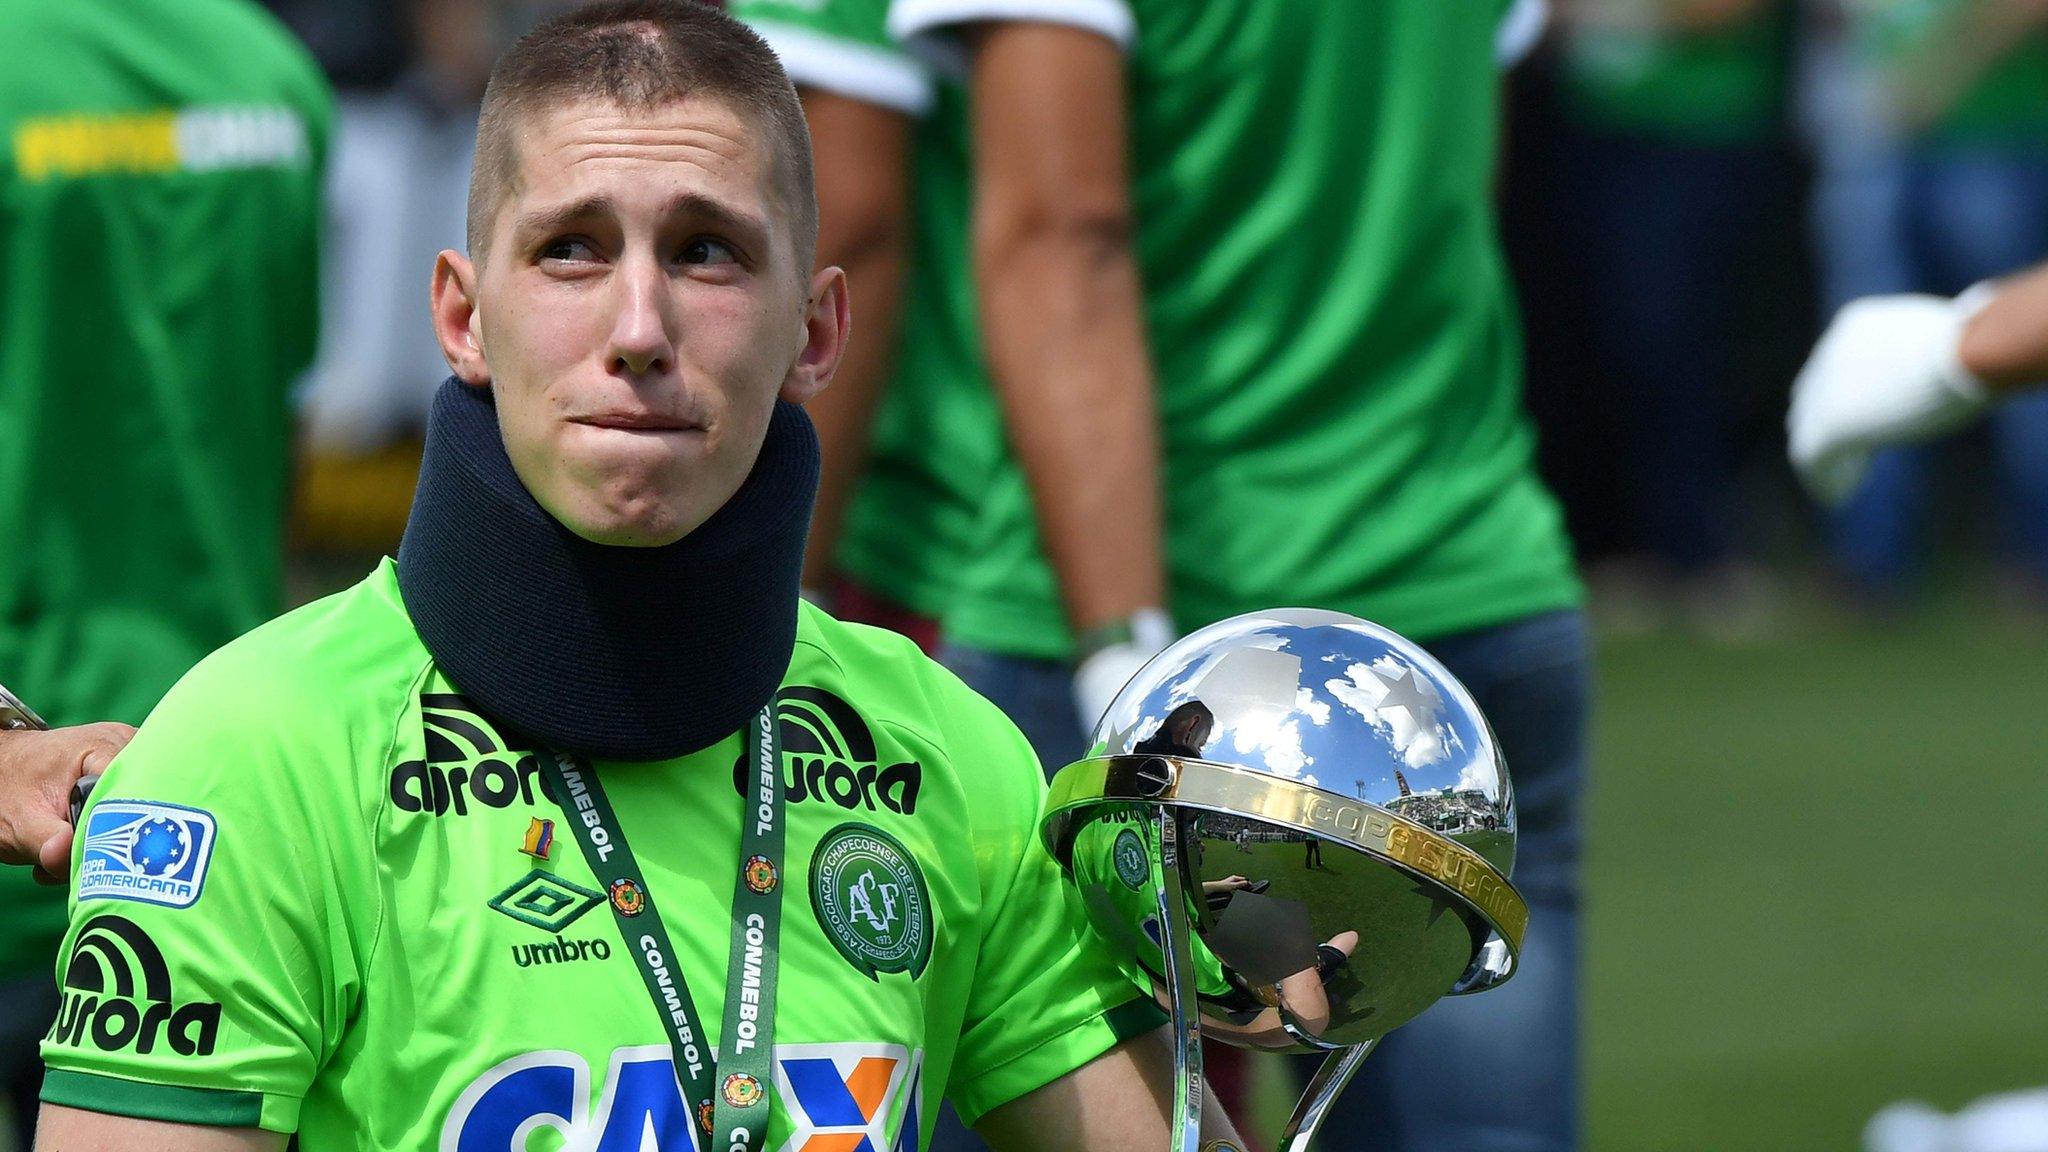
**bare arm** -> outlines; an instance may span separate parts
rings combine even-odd
[[[1995,393],[2006,393],[2048,382],[2048,264],[2015,275],[2000,284],[1998,294],[1965,326],[1958,351],[1961,364]]]
[[[975,1128],[996,1152],[1153,1152],[1173,1145],[1169,1115],[1174,1088],[1170,1031],[1164,1027],[1127,1041],[1069,1075],[990,1111]],[[1204,1092],[1203,1142],[1222,1138],[1239,1147],[1245,1146],[1211,1092]]]
[[[35,1152],[277,1152],[285,1147],[285,1136],[258,1129],[236,1129],[169,1123],[85,1111],[44,1103],[39,1112]]]
[[[1093,33],[1049,25],[1016,23],[987,26],[974,42],[972,86],[975,151],[974,255],[985,347],[1012,439],[1032,490],[1042,536],[1073,626],[1081,630],[1129,617],[1136,609],[1164,605],[1157,418],[1139,275],[1131,245],[1132,221],[1127,172],[1123,60],[1115,44]]]
[[[847,506],[868,454],[870,428],[892,367],[897,344],[901,292],[907,257],[907,147],[911,120],[900,111],[807,87],[801,93],[811,130],[820,219],[817,265],[843,268],[860,313],[861,339],[852,341],[830,387],[805,406],[818,430],[822,453],[822,477],[805,559],[805,583],[817,588],[830,573]]]
[[[101,773],[135,733],[133,727],[115,722],[45,730],[0,731],[0,863],[36,865],[38,878],[53,882],[68,873],[73,836],[68,820],[69,791],[81,775]]]

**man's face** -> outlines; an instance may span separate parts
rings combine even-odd
[[[443,253],[435,281],[436,325],[451,362],[465,382],[491,386],[508,455],[522,482],[545,509],[581,537],[603,544],[656,546],[676,541],[700,525],[730,498],[754,466],[778,394],[800,402],[824,385],[844,343],[844,279],[833,269],[814,278],[798,267],[789,215],[774,190],[774,148],[753,124],[719,101],[693,98],[650,111],[627,112],[606,103],[585,103],[527,117],[516,127],[518,181],[500,203],[483,266],[473,269],[458,253]]]

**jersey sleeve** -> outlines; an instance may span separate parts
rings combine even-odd
[[[887,15],[888,33],[940,69],[956,76],[966,73],[965,57],[955,37],[962,26],[987,22],[1026,22],[1058,24],[1100,34],[1127,51],[1136,35],[1136,19],[1127,0],[890,0]]]
[[[947,1092],[963,1122],[973,1124],[986,1112],[1080,1068],[1123,1040],[1163,1025],[1165,1013],[1122,974],[1104,944],[1087,925],[1077,893],[1041,843],[1037,831],[1047,791],[1034,754],[1016,727],[990,703],[961,688],[948,743],[981,761],[959,764],[963,776],[991,781],[977,793],[981,809],[974,817],[976,858],[983,861],[985,920],[958,1053]]]
[[[792,82],[800,87],[817,89],[921,118],[933,101],[933,83],[926,66],[890,39],[885,26],[889,0],[730,0],[728,10],[758,33],[776,53]]]
[[[351,1015],[379,912],[364,802],[354,797],[355,760],[387,750],[352,736],[337,719],[336,687],[299,684],[306,676],[236,655],[246,640],[204,661],[171,691],[100,781],[79,821],[69,930],[58,959],[59,1014],[40,1050],[48,1069],[41,1099],[81,1110],[177,1122],[295,1132],[303,1095],[339,1043]]]

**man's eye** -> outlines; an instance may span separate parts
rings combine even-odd
[[[539,253],[540,259],[556,261],[588,261],[594,258],[594,250],[588,242],[577,238],[563,238],[550,241],[543,246]]]
[[[705,237],[698,237],[687,242],[680,251],[680,260],[686,264],[717,265],[737,262],[738,257],[733,248],[723,242]]]

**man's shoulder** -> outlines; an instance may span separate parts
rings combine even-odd
[[[806,603],[799,626],[798,647],[789,678],[791,684],[830,682],[840,689],[850,704],[874,725],[888,726],[926,743],[958,764],[964,756],[974,756],[978,770],[1010,763],[1035,778],[1036,764],[1023,740],[1005,715],[902,633],[837,619]]]
[[[367,721],[398,716],[432,662],[400,601],[393,565],[388,559],[357,585],[292,610],[229,643],[203,660],[175,686],[144,728],[165,714],[210,715],[218,722],[318,738]]]
[[[388,564],[358,586],[286,614],[207,656],[172,688],[105,772],[88,815],[82,850],[92,850],[94,834],[115,832],[138,818],[195,821],[192,835],[250,837],[290,846],[285,857],[330,856],[367,842],[358,829],[375,814],[387,792],[388,767],[432,665],[403,614]]]
[[[334,115],[332,91],[319,64],[299,38],[273,13],[247,0],[205,0],[192,8],[204,11],[207,24],[200,30],[212,44],[233,46],[222,60],[221,80],[246,93],[243,98],[280,101],[305,117],[315,150],[324,150],[324,140],[331,134]]]

